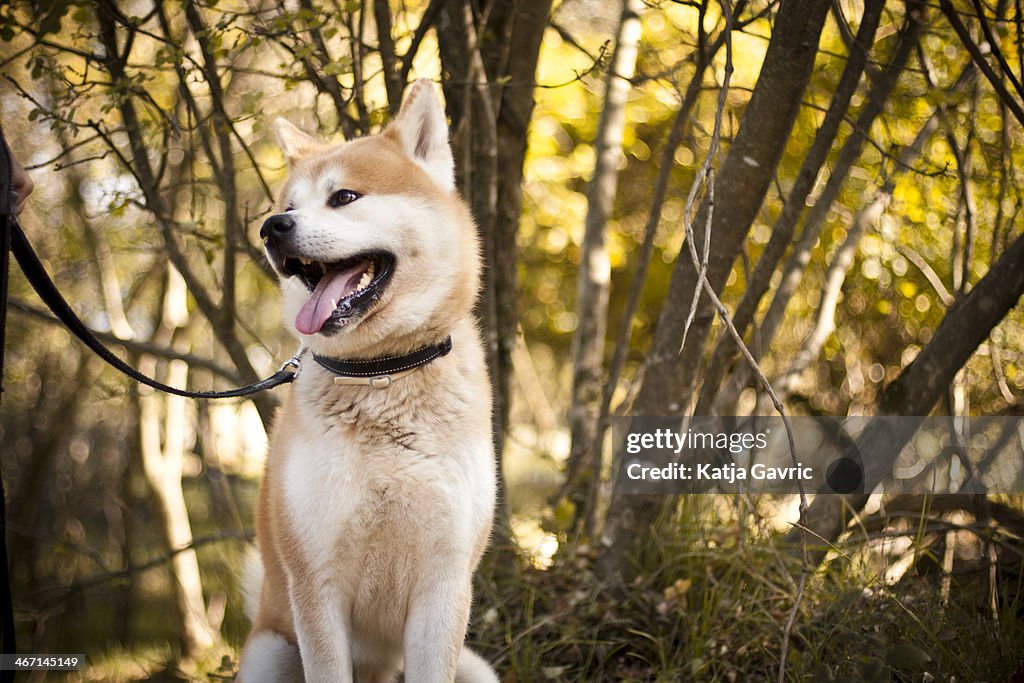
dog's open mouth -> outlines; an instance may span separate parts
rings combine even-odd
[[[338,262],[326,263],[291,256],[282,258],[278,268],[284,275],[298,277],[312,293],[298,313],[295,322],[296,329],[302,334],[330,333],[368,310],[372,304],[378,300],[393,272],[395,261],[394,255],[384,252],[366,252]]]

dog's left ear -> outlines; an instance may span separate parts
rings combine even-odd
[[[435,181],[446,190],[455,189],[454,162],[448,138],[448,128],[444,111],[433,84],[428,79],[419,79],[412,85],[395,120],[388,129],[389,133],[396,136],[405,153],[428,172]]]
[[[285,119],[277,118],[274,125],[278,142],[289,166],[294,166],[298,161],[323,147],[323,143],[302,131]]]

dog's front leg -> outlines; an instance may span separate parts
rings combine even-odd
[[[317,586],[316,582],[311,581],[301,584],[295,582],[289,587],[296,632],[306,683],[353,683],[353,669],[350,626],[347,617],[351,610],[345,608],[346,602],[340,591],[328,585]]]
[[[421,587],[411,603],[404,634],[405,683],[450,683],[454,680],[459,657],[468,624],[472,590],[470,577],[445,575],[441,571],[427,580],[421,581]]]

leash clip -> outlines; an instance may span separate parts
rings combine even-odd
[[[301,357],[307,349],[303,346],[288,360],[279,367],[278,372],[287,372],[291,367],[292,380],[295,380],[299,376],[301,369]]]

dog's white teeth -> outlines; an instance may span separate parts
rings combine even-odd
[[[358,285],[358,289],[362,289],[366,287],[370,284],[373,279],[374,275],[374,265],[375,264],[371,263],[361,278]]]
[[[308,266],[312,264],[314,260],[307,258],[303,257],[299,257],[299,261],[304,265]]]

